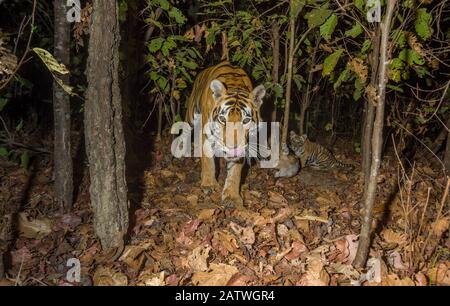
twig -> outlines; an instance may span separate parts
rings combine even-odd
[[[30,34],[28,38],[27,45],[24,53],[16,67],[12,74],[5,80],[4,80],[2,84],[0,84],[0,91],[6,87],[25,61],[25,59],[30,51],[31,40],[32,40],[34,30],[35,16],[36,6],[37,0],[33,0],[33,8],[31,18],[30,30]]]

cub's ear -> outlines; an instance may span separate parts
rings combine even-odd
[[[296,131],[291,130],[290,133],[290,137],[292,138],[298,135],[294,132]]]
[[[304,133],[301,137],[302,141],[306,141],[308,138],[309,137],[305,134]]]
[[[210,89],[212,90],[213,94],[213,98],[215,102],[218,102],[221,97],[225,94],[226,90],[225,85],[224,87],[223,83],[216,79],[214,79],[210,84]]]
[[[265,87],[262,85],[260,85],[255,88],[254,89],[252,93],[253,101],[253,102],[258,108],[262,105],[263,101],[264,100],[262,100],[266,93]]]

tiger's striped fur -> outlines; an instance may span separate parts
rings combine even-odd
[[[327,149],[319,144],[310,141],[307,137],[307,135],[297,135],[294,131],[290,131],[290,148],[300,160],[301,164],[301,167],[310,167],[321,170],[328,170],[334,168],[341,168],[349,170],[353,170],[354,166],[350,164],[346,164],[341,162],[337,160],[331,152]]]
[[[248,143],[250,124],[257,124],[260,120],[260,108],[265,92],[264,86],[260,85],[254,88],[250,79],[243,69],[233,66],[228,62],[222,62],[217,65],[206,69],[199,73],[194,83],[187,105],[186,121],[194,124],[194,118],[202,118],[202,128],[209,122],[211,135],[207,139],[213,142],[211,146],[214,152],[222,153],[227,163],[227,176],[222,194],[222,199],[226,205],[241,206],[243,202],[240,194],[241,171],[243,166],[244,158],[250,149]],[[201,158],[201,186],[207,193],[218,187],[214,158],[207,157],[204,153]],[[231,129],[231,144],[227,137]],[[202,134],[202,143],[205,143],[206,135]],[[226,126],[234,128],[227,130]]]

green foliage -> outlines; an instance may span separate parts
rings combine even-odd
[[[355,24],[351,29],[346,31],[345,34],[346,37],[350,37],[355,38],[359,36],[359,35],[363,33],[363,29],[361,25],[359,23],[355,23]]]
[[[427,12],[427,8],[421,8],[417,10],[415,24],[415,29],[418,36],[424,40],[428,40],[431,36],[433,32],[433,30],[431,26],[432,18],[431,14]]]
[[[365,86],[364,82],[358,77],[355,78],[355,84],[354,82],[355,87],[354,94],[353,92],[353,97],[354,101],[356,101],[360,99],[362,95],[363,91],[364,93]]]
[[[313,28],[322,25],[332,13],[332,11],[333,10],[327,9],[327,5],[323,5],[325,6],[319,8],[313,9],[305,15],[305,19],[307,20],[308,26],[309,28]]]
[[[302,10],[306,3],[306,1],[304,0],[290,0],[290,17],[293,18],[297,18],[297,17]]]
[[[338,18],[336,14],[332,14],[326,21],[325,23],[320,26],[320,33],[323,38],[328,41],[331,39],[331,35],[332,35],[338,23]]]
[[[0,157],[8,157],[9,153],[9,152],[6,148],[2,147],[0,147]]]
[[[23,152],[20,157],[20,166],[25,169],[27,169],[29,165],[30,159],[29,154],[27,152]]]
[[[344,49],[338,49],[331,54],[325,58],[323,65],[323,69],[322,74],[324,76],[329,75],[334,69],[337,64],[339,59],[344,51]]]
[[[7,103],[8,103],[9,99],[5,98],[0,98],[0,112],[3,110]]]

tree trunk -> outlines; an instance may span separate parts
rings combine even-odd
[[[285,153],[288,151],[287,146],[287,142],[288,128],[290,108],[291,92],[292,85],[293,63],[294,54],[295,36],[295,18],[291,17],[289,23],[289,34],[290,32],[289,46],[287,76],[286,94],[284,114],[282,130],[281,143],[282,152]]]
[[[371,161],[371,142],[373,130],[373,124],[375,116],[375,107],[376,101],[374,101],[372,96],[368,96],[367,102],[365,106],[365,119],[363,124],[361,153],[362,155],[362,172],[364,176],[365,186],[369,185],[368,184],[368,180],[370,175]],[[375,89],[378,81],[378,62],[380,50],[380,38],[381,32],[380,27],[377,27],[375,35],[373,39],[372,65],[371,74],[370,85]]]
[[[118,6],[115,0],[93,1],[93,10],[88,53],[87,74],[88,87],[86,92],[85,115],[85,128],[86,146],[90,175],[90,194],[94,215],[94,227],[104,250],[115,247],[122,248],[123,240],[128,228],[128,213],[127,190],[125,175],[125,146],[122,122],[122,109],[118,75],[119,61],[119,48],[120,38],[118,20]]]
[[[377,97],[376,114],[372,138],[372,156],[369,182],[365,192],[364,191],[365,203],[364,216],[363,216],[358,248],[354,263],[356,267],[361,268],[365,266],[370,247],[372,222],[373,206],[375,199],[377,184],[377,177],[379,173],[379,169],[381,160],[381,154],[383,134],[384,118],[385,101],[387,77],[387,68],[389,57],[388,51],[389,47],[389,36],[394,9],[396,5],[396,0],[387,1],[387,6],[384,21],[380,26],[381,30],[381,38],[379,68],[378,87]]]
[[[447,136],[446,150],[445,151],[444,162],[446,174],[448,176],[450,176],[450,131]],[[447,126],[447,128],[450,128],[450,126]]]
[[[320,42],[320,37],[318,34],[316,37],[316,43],[310,63],[309,71],[308,76],[307,82],[306,93],[301,101],[300,110],[299,131],[300,135],[303,135],[305,130],[305,118],[306,112],[309,107],[311,103],[311,85],[313,80],[315,64],[316,60],[316,55]]]
[[[53,102],[54,124],[54,177],[55,181],[54,185],[55,195],[57,201],[62,210],[67,211],[71,209],[73,200],[73,171],[71,151],[70,118],[70,97],[54,80],[53,87]],[[66,18],[66,1],[60,0],[54,0],[54,58],[68,67],[70,61],[70,25]],[[69,75],[60,75],[58,76],[65,84],[69,84]]]
[[[272,30],[271,34],[272,40],[273,63],[272,72],[272,81],[274,85],[278,84],[279,80],[279,76],[280,54],[280,35],[279,33],[280,29],[278,21],[274,21],[272,24]],[[274,104],[271,116],[271,120],[272,122],[276,122],[277,116],[277,101],[275,97]]]

